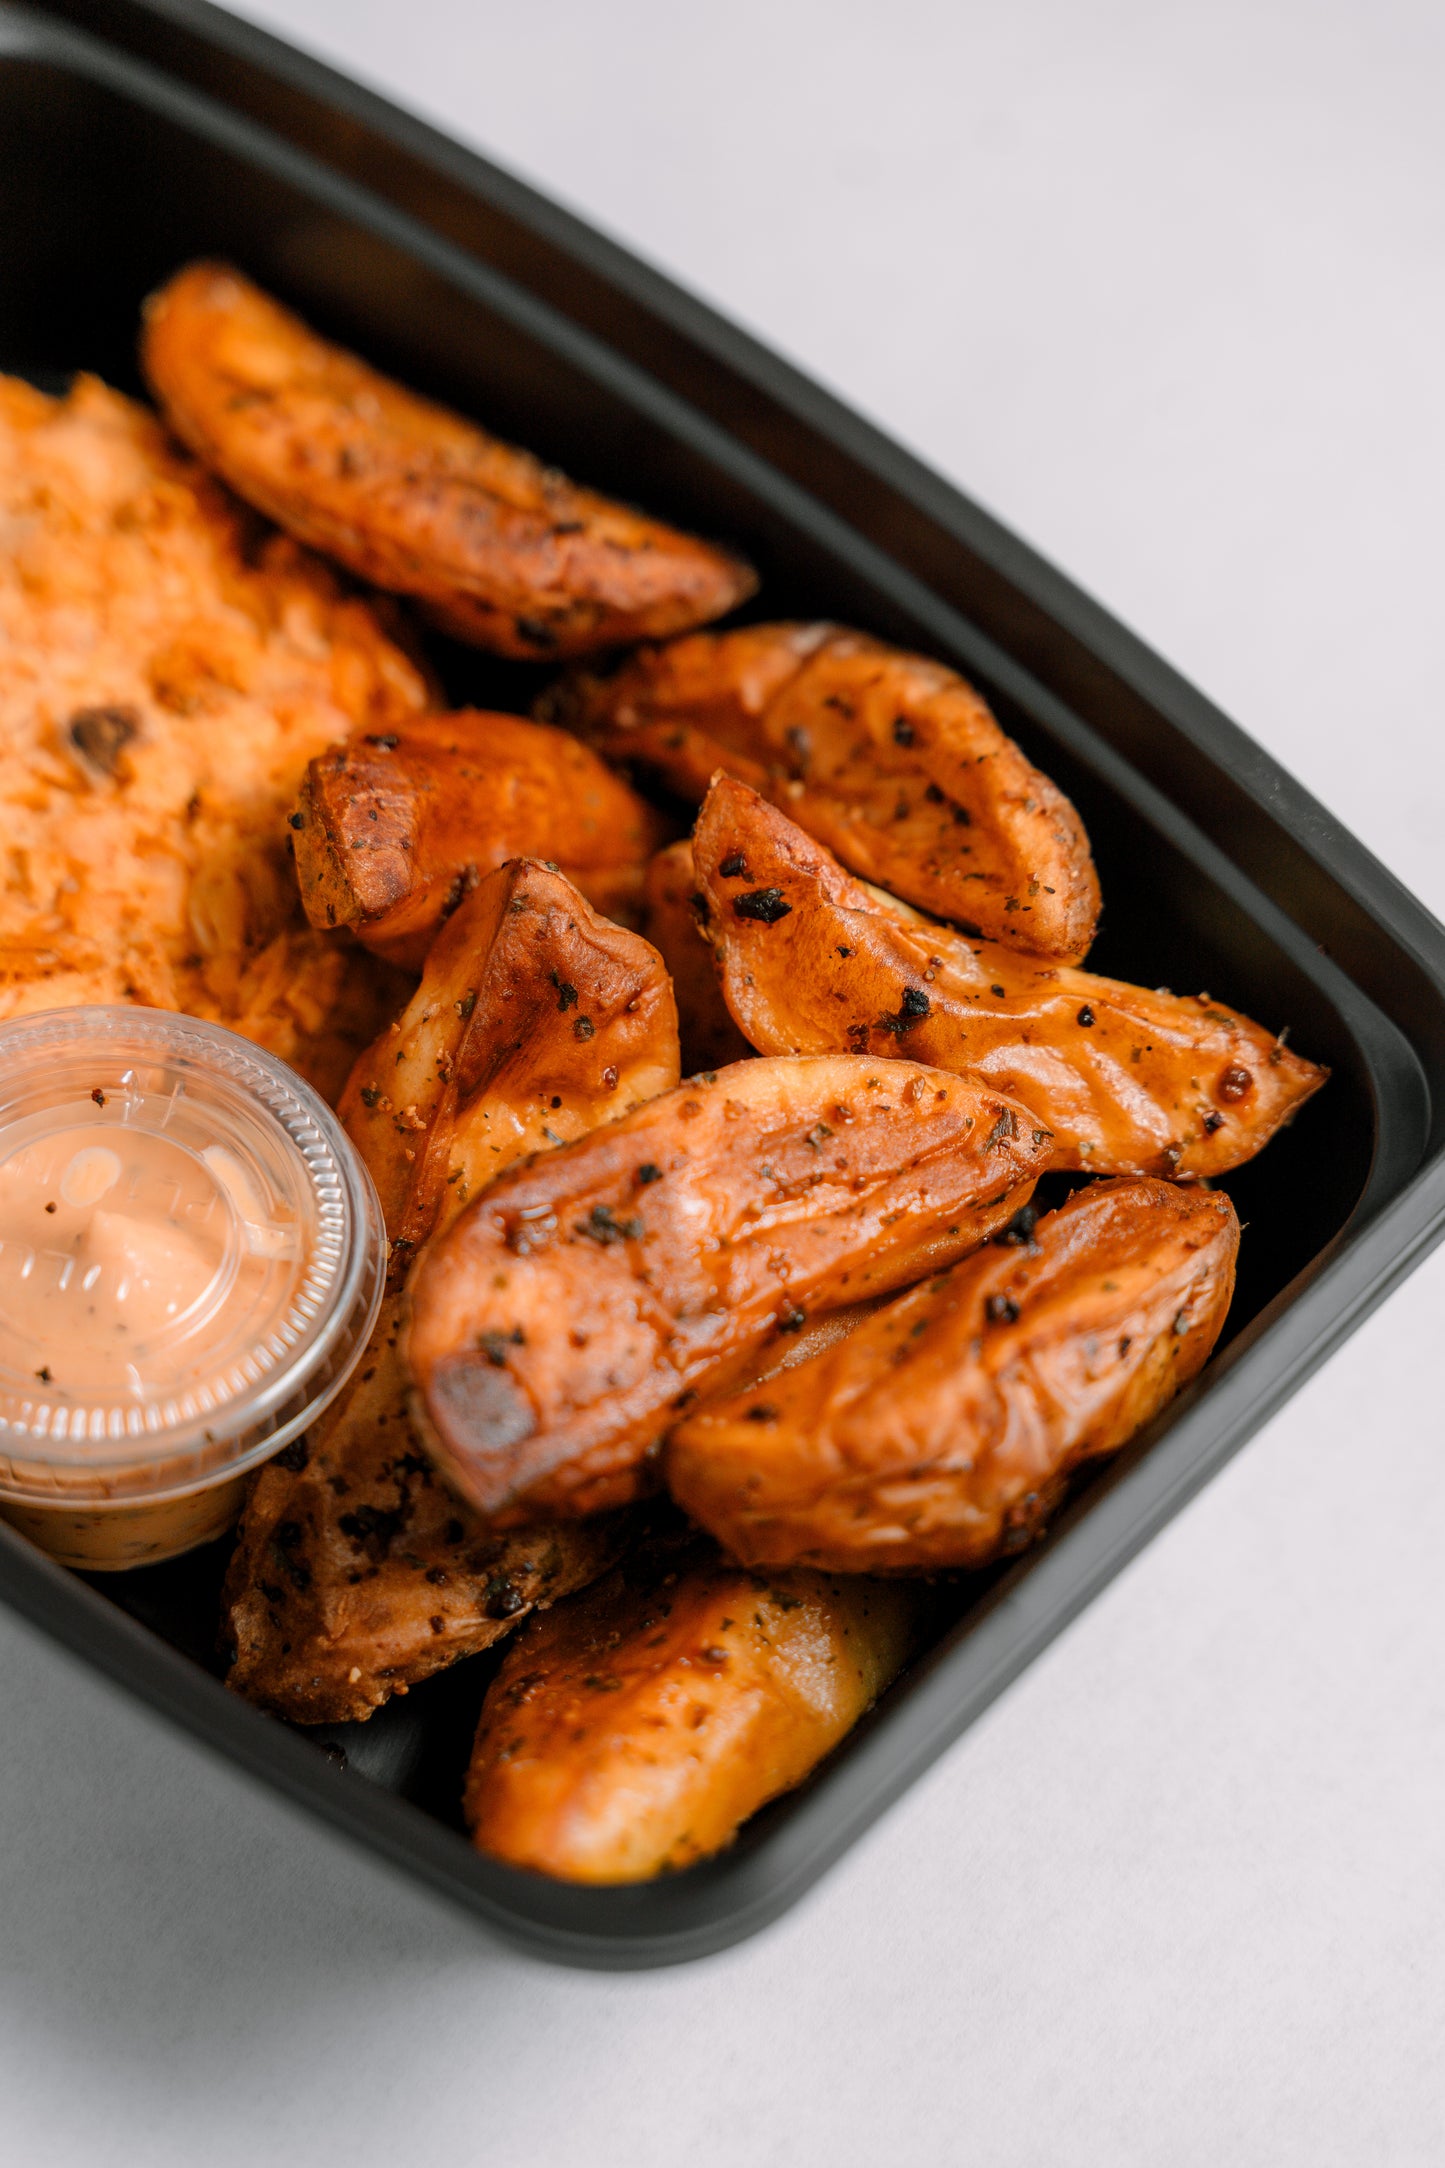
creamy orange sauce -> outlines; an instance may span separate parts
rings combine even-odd
[[[197,1152],[165,1136],[102,1120],[58,1128],[22,1141],[0,1161],[0,1364],[14,1372],[28,1369],[50,1395],[165,1400],[207,1376],[235,1340],[237,1311],[253,1310],[269,1281],[298,1253],[297,1232],[260,1193],[254,1175],[221,1146]]]

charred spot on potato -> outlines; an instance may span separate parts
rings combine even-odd
[[[719,874],[723,879],[747,878],[748,872],[745,854],[740,851],[735,851],[726,856],[719,865]],[[704,901],[701,897],[694,901]]]

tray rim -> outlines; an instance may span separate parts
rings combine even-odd
[[[1047,1542],[1000,1582],[962,1635],[947,1636],[911,1673],[906,1703],[886,1703],[765,1836],[671,1880],[630,1890],[577,1890],[481,1859],[460,1836],[401,1799],[336,1769],[301,1736],[236,1699],[200,1667],[0,1525],[0,1599],[208,1746],[477,1913],[510,1940],[549,1958],[606,1969],[648,1966],[700,1956],[742,1938],[784,1911],[1091,1599],[1445,1234],[1445,1142],[1422,1136],[1412,1173],[1384,1175],[1379,1152],[1361,1207],[1307,1269],[1254,1320],[1195,1391],[1115,1463],[1087,1503],[1062,1517]],[[711,309],[520,181],[319,62],[200,0],[53,0],[43,9],[0,7],[0,55],[48,58],[121,89],[176,92],[176,81],[88,33],[96,21],[140,48],[173,31],[211,55],[234,57],[477,193],[499,199],[555,246],[590,255],[645,308],[663,314],[889,480],[1161,714],[1301,847],[1373,930],[1417,969],[1445,1015],[1445,931],[1388,870],[1258,746],[1090,598],[949,484]],[[1271,898],[1264,913],[1305,941],[1309,934]],[[215,99],[187,87],[181,106]],[[1142,777],[1182,821],[1193,819]],[[1375,1008],[1342,967],[1338,978]]]

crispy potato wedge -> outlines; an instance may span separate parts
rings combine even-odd
[[[684,1416],[666,1447],[665,1478],[677,1501],[744,1563],[770,1567],[800,1564],[863,1574],[982,1566],[1026,1546],[1041,1530],[1077,1463],[1118,1449],[1202,1368],[1216,1341],[1231,1300],[1240,1227],[1225,1194],[1140,1177],[1087,1185],[1038,1223],[1027,1246],[988,1249],[884,1305],[834,1348],[754,1389],[708,1403]]]
[[[624,1119],[503,1176],[427,1249],[411,1284],[408,1352],[422,1434],[451,1482],[499,1527],[536,1517],[583,1515],[627,1502],[653,1483],[653,1457],[681,1401],[820,1311],[898,1287],[976,1246],[1016,1211],[1051,1147],[1047,1132],[986,1086],[911,1064],[844,1057],[744,1062],[693,1078]]]
[[[719,1559],[713,1545],[694,1541],[683,1550],[631,1561],[586,1592],[529,1623],[505,1658],[484,1703],[466,1787],[464,1813],[478,1848],[509,1863],[582,1884],[629,1884],[690,1864],[727,1846],[746,1817],[805,1778],[894,1678],[911,1653],[920,1603],[908,1585],[801,1572],[762,1579]]]
[[[420,1245],[503,1169],[527,1153],[572,1140],[677,1085],[679,1068],[676,1010],[664,960],[647,941],[600,916],[562,874],[533,860],[516,859],[486,876],[433,943],[420,984],[403,1013],[357,1062],[337,1110],[378,1187],[391,1245],[390,1286],[399,1288]]]
[[[312,1432],[263,1468],[249,1496],[223,1599],[224,1631],[236,1653],[228,1683],[252,1700],[302,1722],[360,1720],[393,1694],[503,1637],[527,1611],[585,1583],[614,1560],[626,1533],[620,1517],[562,1530],[521,1529],[498,1537],[445,1489],[419,1447],[408,1417],[408,1380],[398,1352],[399,1298],[390,1293],[357,1376]],[[399,1279],[419,1243],[463,1209],[468,1193],[535,1146],[578,1133],[677,1081],[677,1034],[671,992],[661,960],[642,938],[600,919],[556,871],[523,861],[492,873],[443,930],[411,1005],[358,1064],[342,1101],[342,1117],[379,1187]]]
[[[591,751],[565,732],[509,715],[467,711],[413,718],[393,731],[356,734],[311,760],[291,822],[297,873],[306,915],[317,928],[345,927],[369,949],[394,963],[419,971],[440,925],[483,876],[511,858],[532,857],[556,864],[598,910],[631,923],[640,913],[647,862],[663,835],[659,817]]]
[[[262,1470],[247,1502],[223,1595],[223,1638],[235,1652],[226,1684],[252,1702],[303,1724],[363,1720],[392,1696],[504,1638],[531,1610],[581,1587],[613,1563],[626,1542],[626,1515],[496,1534],[450,1494],[416,1444],[407,1414],[408,1381],[396,1354],[397,1308],[392,1301],[356,1383],[308,1441],[297,1441]]]
[[[930,921],[849,877],[829,851],[748,786],[721,775],[708,794],[693,839],[695,871],[708,907],[706,926],[729,1009],[751,1043],[766,1055],[833,1050],[899,1054],[980,1078],[1017,1101],[1053,1133],[1053,1166],[1101,1174],[1145,1172],[1211,1178],[1250,1159],[1326,1079],[1328,1071],[1290,1052],[1279,1038],[1203,994],[1190,1000],[1061,966],[1047,966]]]
[[[446,409],[420,398],[312,332],[237,272],[222,264],[197,262],[179,273],[147,303],[141,353],[144,371],[173,431],[244,498],[288,530],[382,588],[416,597],[448,632],[505,656],[546,660],[671,634],[719,617],[753,592],[757,578],[739,558],[588,490]]]
[[[699,903],[690,842],[685,838],[656,853],[648,865],[642,930],[661,954],[671,976],[677,1005],[684,1072],[719,1068],[750,1055],[753,1051],[727,1010],[709,946],[699,926]]]
[[[658,775],[676,793],[697,803],[719,767],[763,792],[856,872],[931,912],[1030,953],[1065,962],[1081,961],[1093,938],[1101,901],[1087,837],[1075,808],[1002,731],[982,699],[964,679],[942,665],[832,625],[783,623],[690,637],[631,657],[610,677],[578,675],[545,696],[545,713],[576,728],[606,754]]]

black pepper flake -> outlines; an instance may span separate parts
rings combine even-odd
[[[454,1006],[457,1014],[464,1020],[469,1019],[475,1009],[477,998],[476,990],[469,990],[466,994],[455,1002]]]
[[[309,1450],[306,1438],[302,1435],[294,1439],[279,1451],[275,1457],[275,1464],[291,1472],[300,1472],[307,1467],[309,1460]]]
[[[360,1095],[364,1105],[370,1110],[375,1108],[383,1095],[378,1087],[374,1085],[368,1085],[361,1088]]]
[[[638,1167],[635,1179],[639,1186],[647,1186],[662,1179],[662,1171],[655,1163],[647,1162]]]
[[[486,1356],[488,1363],[494,1367],[502,1368],[506,1366],[509,1347],[525,1345],[525,1335],[520,1327],[515,1327],[509,1334],[495,1329],[481,1333],[477,1340],[478,1349]]]
[[[92,1088],[90,1095],[91,1100],[98,1106],[103,1108],[106,1103],[106,1094],[100,1087]]]
[[[737,916],[772,925],[791,912],[792,906],[784,900],[780,888],[773,886],[750,891],[733,899],[733,909]]]
[[[47,1214],[55,1214],[59,1208],[55,1202],[47,1202],[44,1208]]]
[[[925,798],[929,803],[937,805],[945,803],[945,794],[937,784],[930,782],[925,789]]]
[[[902,993],[899,1011],[895,1015],[882,1017],[878,1021],[878,1028],[900,1037],[917,1023],[929,1015],[931,1006],[929,996],[918,988],[905,988]]]
[[[993,996],[1000,999],[1007,998],[1006,989],[1001,985],[995,984],[990,987],[990,991]]]
[[[780,1312],[776,1320],[777,1329],[781,1332],[795,1332],[800,1330],[806,1321],[805,1310],[786,1299],[784,1308]]]
[[[1011,1108],[1002,1107],[984,1144],[984,1152],[990,1152],[1002,1143],[1011,1141],[1017,1136],[1018,1126],[1015,1114]]]
[[[741,851],[731,853],[720,862],[719,871],[721,877],[729,879],[747,877],[748,871],[745,856]]]
[[[1203,1123],[1204,1132],[1208,1135],[1213,1135],[1224,1125],[1225,1117],[1217,1111],[1210,1111],[1205,1117]]]
[[[526,1597],[511,1580],[505,1577],[498,1577],[488,1583],[483,1606],[487,1617],[497,1620],[513,1617],[526,1606]]]
[[[992,1323],[1016,1323],[1020,1313],[1018,1304],[1009,1296],[1002,1294],[995,1294],[988,1297],[985,1306],[987,1316]]]
[[[584,1016],[579,1016],[573,1024],[574,1037],[582,1041],[590,1040],[595,1034],[595,1028],[591,1020]]]
[[[35,1372],[35,1376],[40,1382],[48,1384],[52,1381],[52,1374],[47,1364]]]
[[[301,831],[304,827],[304,816],[298,811],[291,813],[288,817],[288,825],[294,830]]]
[[[645,1232],[644,1224],[640,1218],[632,1216],[619,1220],[607,1204],[598,1204],[593,1207],[586,1220],[576,1224],[575,1232],[604,1246],[614,1245],[630,1239],[641,1239]]]
[[[564,1012],[576,1006],[579,998],[578,990],[575,985],[563,981],[554,968],[549,974],[550,981],[558,993],[558,1006],[560,1011]]]
[[[1086,1004],[1078,1011],[1076,1021],[1082,1028],[1092,1028],[1095,1022],[1095,1014],[1090,1005]]]
[[[892,734],[895,743],[903,747],[911,747],[915,741],[916,733],[913,725],[906,717],[900,716],[894,719]]]
[[[778,1419],[779,1411],[776,1406],[765,1403],[758,1403],[749,1408],[746,1412],[745,1420],[760,1423],[773,1422]]]

